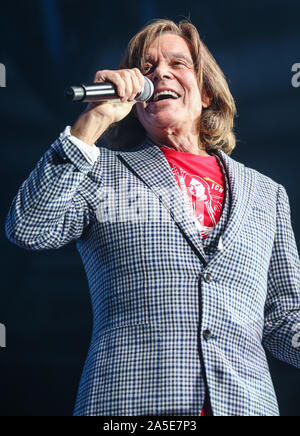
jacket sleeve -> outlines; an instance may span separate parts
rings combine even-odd
[[[276,232],[268,275],[268,293],[265,308],[265,323],[263,339],[263,346],[277,358],[296,367],[300,368],[300,268],[299,256],[291,221],[291,213],[288,195],[284,187],[280,184],[278,188],[277,207],[277,221]]]
[[[98,192],[100,188],[101,173],[94,179],[89,173],[93,165],[87,161],[77,146],[72,143],[67,137],[62,140],[60,136],[51,146],[41,158],[29,176],[22,184],[13,200],[6,218],[5,227],[6,236],[13,243],[25,249],[32,250],[54,249],[62,246],[73,240],[80,239],[85,229],[95,217],[95,209],[97,205]]]

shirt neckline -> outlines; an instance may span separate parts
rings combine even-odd
[[[215,158],[215,156],[213,155],[206,156],[194,154],[195,153],[184,152],[177,150],[161,146],[158,147],[163,151],[169,152],[177,154],[187,155],[199,158]]]

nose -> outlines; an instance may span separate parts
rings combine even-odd
[[[172,78],[172,74],[168,65],[164,63],[161,63],[157,65],[152,74],[152,80],[153,82],[159,80],[157,81],[164,79],[170,79]]]

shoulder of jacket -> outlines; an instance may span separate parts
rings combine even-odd
[[[269,176],[266,175],[254,168],[250,167],[243,163],[234,159],[230,156],[229,155],[229,159],[233,160],[236,164],[238,164],[243,171],[244,171],[246,176],[251,174],[255,176],[256,178],[256,182],[261,185],[267,185],[271,187],[277,191],[279,187],[279,183]]]
[[[252,177],[256,178],[255,179],[255,185],[256,189],[255,202],[259,203],[262,208],[270,208],[270,210],[273,210],[274,206],[278,200],[278,195],[281,187],[284,189],[280,184],[271,177],[261,172],[254,168],[250,167],[243,163],[236,160],[229,156],[229,159],[231,159],[239,166],[240,170],[244,173],[245,179]]]
[[[248,166],[242,162],[241,162],[237,160],[231,156],[227,155],[226,158],[227,160],[231,161],[231,163],[237,166],[245,175],[247,178],[247,175],[254,175],[258,184],[271,186],[272,187],[277,191],[279,186],[279,183],[277,182],[269,176],[266,175],[254,168]],[[224,158],[225,153],[223,151],[222,154]]]
[[[274,188],[277,192],[279,185],[279,183],[277,182],[272,178],[253,168],[249,167],[248,167],[245,165],[244,167],[246,172],[248,172],[256,175],[256,179],[258,184],[265,185],[269,185],[267,186]]]

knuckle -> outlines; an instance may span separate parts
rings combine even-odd
[[[99,82],[103,82],[105,79],[107,74],[107,70],[99,70],[95,75],[94,80]]]
[[[114,70],[110,71],[110,77],[115,78],[113,79],[118,79],[120,77],[117,71],[112,71]]]
[[[121,70],[119,74],[122,79],[125,80],[129,80],[127,79],[131,76],[130,75],[127,70]]]
[[[136,78],[138,82],[142,82],[143,78],[142,74],[141,73],[138,69],[136,69],[135,74],[135,78]]]
[[[96,81],[97,80],[101,77],[102,71],[97,71],[94,76],[94,80]]]
[[[126,72],[126,76],[130,77],[131,79],[134,75],[133,72],[131,71],[133,70],[127,69]]]

